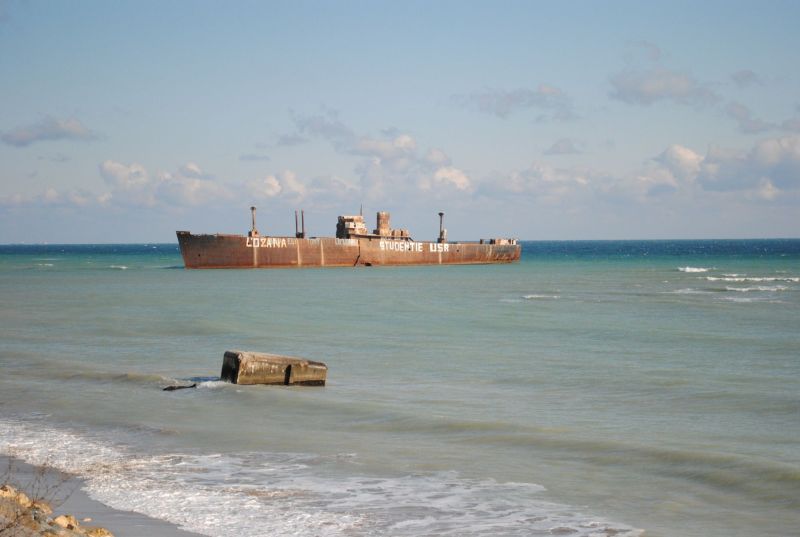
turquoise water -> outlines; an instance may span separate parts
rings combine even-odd
[[[521,263],[506,266],[186,271],[174,245],[0,246],[0,451],[36,463],[46,462],[87,477],[90,495],[114,507],[140,511],[206,535],[508,535],[791,536],[800,530],[800,240],[765,241],[525,242]],[[328,363],[330,380],[325,388],[237,386],[217,381],[225,349],[243,349],[302,356]],[[167,384],[199,382],[197,390],[161,391]]]

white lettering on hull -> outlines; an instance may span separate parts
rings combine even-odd
[[[379,243],[379,247],[381,251],[389,251],[406,252],[423,253],[423,243],[421,243],[410,241],[390,241],[381,240]],[[445,243],[428,243],[428,252],[449,252],[449,244]]]
[[[285,248],[288,246],[295,246],[299,244],[298,240],[282,237],[247,237],[246,238],[246,248]],[[423,252],[423,243],[410,241],[379,240],[379,247],[381,251],[389,251],[419,253]],[[429,252],[436,253],[440,253],[449,252],[449,243],[427,243]],[[338,246],[358,247],[358,239],[341,239],[337,238],[334,243]],[[306,239],[307,243],[312,244],[319,244],[319,239]]]
[[[251,248],[287,248],[287,239],[280,237],[246,237],[246,247]]]
[[[422,243],[417,243],[410,241],[389,241],[381,240],[379,243],[380,250],[385,251],[412,252],[422,252]]]

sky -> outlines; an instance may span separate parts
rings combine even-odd
[[[415,240],[435,239],[442,210],[450,240],[509,237],[528,240],[800,237],[800,2],[792,1],[452,1],[105,1],[0,0],[0,243],[85,243],[176,242],[175,231],[243,233],[250,229],[250,205],[258,206],[258,227],[262,235],[293,235],[295,210],[304,209],[310,236],[333,236],[338,215],[363,213],[372,228],[376,210],[391,211],[393,227],[409,229]]]

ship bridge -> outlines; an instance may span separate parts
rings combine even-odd
[[[408,229],[392,229],[390,226],[390,213],[385,211],[379,211],[376,217],[376,227],[371,234],[368,230],[363,215],[347,215],[338,217],[336,237],[340,239],[359,238],[378,238],[382,239],[411,241],[412,239]]]

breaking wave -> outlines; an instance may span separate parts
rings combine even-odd
[[[745,287],[738,287],[726,286],[725,291],[742,292],[774,292],[785,291],[789,289],[789,287],[781,285],[770,286],[766,286],[760,285],[761,286]]]
[[[720,300],[737,303],[754,303],[752,302],[767,303],[780,304],[784,303],[783,301],[767,297],[758,297],[736,296],[729,295],[720,297]]]
[[[711,291],[692,288],[684,288],[682,289],[677,289],[669,292],[670,294],[689,295],[696,295],[709,294]]]
[[[34,464],[46,464],[85,479],[88,495],[114,508],[134,511],[176,524],[183,529],[212,536],[313,535],[325,537],[382,535],[403,536],[463,536],[493,535],[516,536],[564,534],[579,537],[611,535],[630,537],[642,535],[643,531],[584,514],[569,506],[548,502],[540,498],[544,488],[536,484],[467,479],[452,471],[394,477],[355,475],[333,475],[319,470],[320,465],[337,463],[354,455],[323,457],[298,453],[137,454],[127,446],[106,439],[41,424],[0,420],[0,452]]]
[[[788,276],[752,277],[736,275],[730,275],[721,277],[711,276],[706,276],[706,280],[711,281],[738,282],[777,282],[800,283],[800,277]]]
[[[678,267],[678,270],[682,272],[693,273],[702,273],[707,272],[712,269],[709,269],[711,268],[686,266],[684,267]]]

